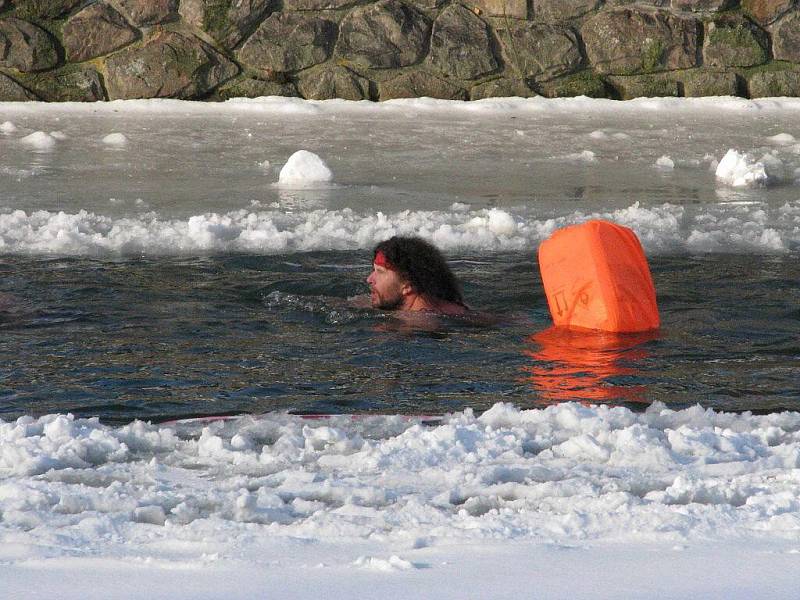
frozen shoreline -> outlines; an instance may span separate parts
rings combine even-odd
[[[306,100],[298,98],[268,96],[259,98],[236,98],[216,103],[167,99],[121,100],[91,103],[71,102],[57,103],[35,102],[0,102],[0,110],[5,114],[37,114],[52,112],[65,112],[91,114],[101,114],[131,112],[197,114],[240,113],[256,112],[290,114],[348,113],[352,112],[380,114],[406,110],[436,112],[452,115],[453,111],[461,113],[500,113],[514,111],[549,112],[574,112],[578,110],[589,110],[593,112],[648,112],[668,110],[697,112],[702,111],[800,111],[800,98],[771,98],[749,99],[728,96],[688,98],[638,98],[624,101],[581,97],[559,98],[529,97],[491,98],[473,101],[442,100],[430,98],[397,99],[380,102],[339,100]]]
[[[563,597],[565,592],[592,597],[756,597],[766,589],[770,598],[792,597],[800,554],[800,412],[759,416],[718,413],[696,407],[674,412],[657,403],[643,413],[568,403],[539,410],[521,410],[499,403],[478,418],[468,411],[450,416],[441,425],[424,426],[392,417],[314,422],[279,414],[225,422],[160,426],[138,422],[115,428],[55,415],[0,424],[0,548],[0,576],[5,589],[30,590],[30,572],[37,572],[35,594],[59,591],[60,597],[248,598],[268,589],[270,597],[383,597],[464,597],[464,589],[502,597]],[[132,577],[148,581],[128,588],[119,583]]]
[[[417,232],[449,251],[529,251],[558,227],[597,217],[611,219],[635,229],[649,254],[711,253],[780,254],[798,249],[800,132],[787,117],[800,109],[800,99],[666,98],[630,100],[515,98],[465,102],[417,99],[384,102],[314,101],[269,97],[252,100],[238,99],[216,104],[170,100],[130,100],[96,104],[0,103],[0,145],[7,150],[0,174],[9,191],[0,201],[0,254],[79,256],[183,255],[236,252],[263,254],[364,249],[393,234]],[[763,119],[764,128],[750,131],[751,115]],[[295,162],[287,169],[291,156],[315,157]],[[672,130],[673,117],[682,123]]]
[[[792,600],[796,597],[796,575],[800,562],[799,545],[715,543],[711,541],[681,546],[650,544],[591,544],[574,547],[552,547],[529,543],[483,543],[478,547],[463,546],[415,552],[418,568],[388,571],[359,567],[330,557],[349,559],[348,547],[313,547],[276,544],[261,549],[265,557],[283,557],[266,564],[252,565],[234,561],[177,565],[139,563],[103,558],[34,560],[10,566],[0,565],[0,581],[8,598],[83,600],[127,599],[178,600],[243,600],[265,597],[283,600],[314,598],[370,598],[381,599],[432,598],[443,600],[470,598],[535,598],[539,599],[586,598],[631,599],[635,598],[747,600],[757,598]]]

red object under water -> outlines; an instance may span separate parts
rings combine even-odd
[[[657,329],[660,324],[654,285],[642,247],[634,232],[628,228],[607,221],[593,220],[579,225],[569,226],[557,231],[541,244],[539,250],[539,266],[551,315],[556,326],[612,332],[639,332]]]
[[[649,356],[643,345],[657,337],[658,333],[654,331],[635,333],[619,333],[573,330],[561,327],[553,327],[530,336],[526,341],[535,346],[523,351],[533,362],[524,368],[522,380],[532,385],[543,406],[563,401],[613,402],[646,402],[647,388],[642,384],[625,381],[625,378],[635,378],[641,375],[640,364]]]

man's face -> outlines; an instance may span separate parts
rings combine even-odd
[[[394,270],[373,263],[373,270],[366,281],[370,287],[370,298],[372,307],[387,310],[396,310],[403,304],[404,298],[404,289],[407,285],[404,279]]]

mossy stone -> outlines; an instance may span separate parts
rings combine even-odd
[[[760,70],[753,73],[748,77],[748,87],[750,98],[771,97],[796,97],[800,96],[800,70],[790,70]]]
[[[674,77],[669,74],[647,74],[643,75],[623,76],[611,76],[608,78],[610,83],[616,91],[619,97],[624,100],[642,97],[676,97],[680,95],[678,83]]]
[[[717,96],[742,96],[742,86],[738,76],[735,72],[713,71],[702,69],[696,69],[684,73],[681,77],[685,96],[690,97]]]
[[[664,42],[660,39],[650,39],[643,45],[642,52],[642,62],[641,69],[643,73],[650,73],[661,69],[666,48]]]
[[[738,17],[729,17],[710,22],[707,26],[703,46],[704,64],[715,67],[748,67],[763,64],[768,58],[768,53],[766,49],[768,42],[766,34],[751,22],[746,19]]]
[[[269,96],[296,97],[300,96],[294,84],[288,82],[268,81],[252,78],[242,78],[229,83],[220,88],[216,93],[214,99],[225,100],[232,98],[253,98]]]
[[[587,69],[578,73],[556,79],[541,85],[538,89],[542,95],[553,98],[585,96],[593,98],[607,98],[612,96],[613,92],[609,87],[604,78]]]
[[[18,82],[4,73],[0,72],[0,102],[35,101],[38,97]]]
[[[477,100],[489,98],[508,97],[521,97],[525,98],[538,95],[529,88],[523,80],[519,79],[503,78],[499,78],[473,86],[470,90],[470,100]]]
[[[13,3],[16,7],[16,13],[19,17],[34,19],[52,19],[57,18],[71,10],[80,4],[83,0],[17,0]]]
[[[379,94],[380,100],[384,100],[400,98],[412,98],[427,97],[454,100],[467,100],[467,91],[457,84],[425,71],[411,71],[402,74],[395,78],[379,84]]]
[[[43,100],[51,102],[92,102],[106,100],[106,95],[100,75],[95,69],[86,66],[68,65],[57,70],[33,74],[26,77],[24,81],[25,85],[36,93]]]

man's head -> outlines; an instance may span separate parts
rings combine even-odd
[[[377,245],[373,254],[373,271],[367,279],[370,288],[372,305],[377,308],[392,310],[403,308],[411,297],[418,296],[434,302],[444,302],[464,305],[458,282],[441,253],[431,244],[418,237],[403,237],[395,236]]]

